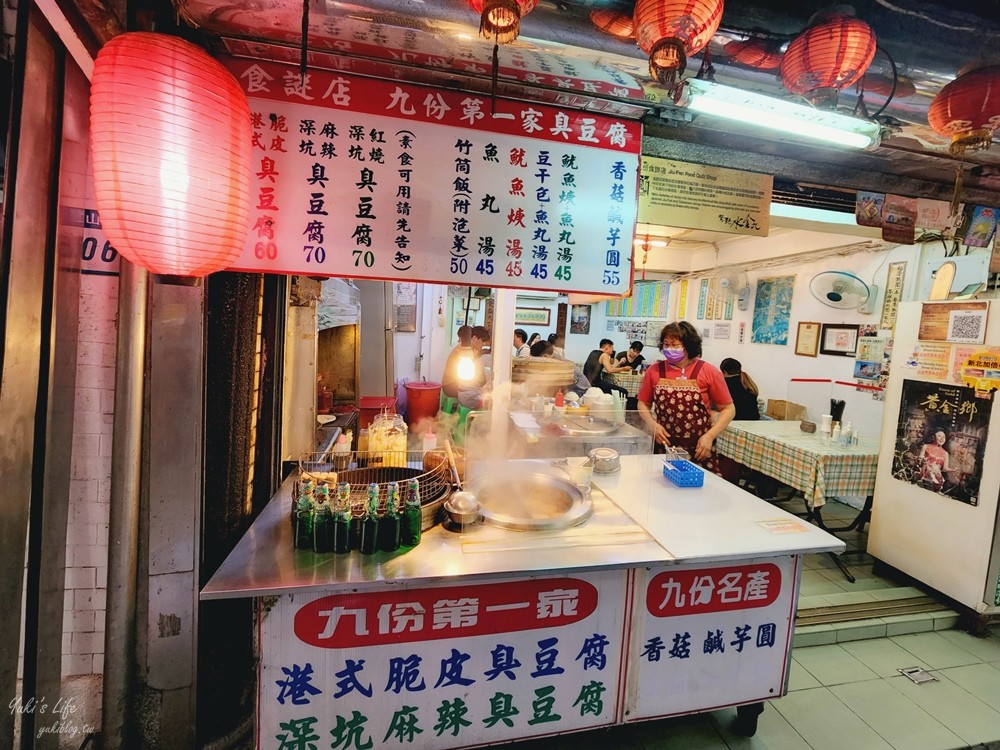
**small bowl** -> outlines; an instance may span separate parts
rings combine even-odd
[[[453,523],[461,526],[465,526],[477,523],[480,519],[480,505],[475,495],[469,492],[460,491],[451,496],[443,505],[445,512]]]
[[[817,429],[816,424],[810,421],[800,421],[800,430],[805,433],[815,433]]]

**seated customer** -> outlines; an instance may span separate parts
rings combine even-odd
[[[592,386],[599,388],[605,393],[620,392],[623,397],[628,397],[627,390],[604,380],[607,374],[632,371],[630,367],[618,366],[612,361],[612,354],[614,350],[614,343],[609,339],[601,339],[598,349],[592,351],[584,364],[583,373]]]
[[[565,358],[564,345],[564,335],[553,333],[547,337],[548,342],[554,346],[554,356],[561,358]]]
[[[643,343],[637,340],[632,342],[628,350],[618,355],[616,359],[616,364],[620,367],[627,367],[634,371],[638,369],[645,359],[641,353],[643,349]]]
[[[757,398],[759,394],[759,390],[755,382],[742,369],[741,363],[737,360],[732,358],[725,358],[719,366],[724,376],[736,410],[735,420],[759,420],[760,416]]]
[[[459,386],[458,369],[458,364],[462,354],[471,355],[471,339],[472,327],[464,324],[457,329],[458,342],[447,357],[442,378],[442,389],[445,395],[452,398],[457,398]]]
[[[474,358],[474,372],[472,378],[461,382],[458,389],[458,403],[470,409],[482,409],[488,393],[488,379],[485,371],[482,353],[485,346],[490,342],[491,338],[489,330],[482,326],[475,326],[471,333],[471,346]]]
[[[521,357],[530,356],[530,348],[527,342],[528,334],[524,329],[516,328],[513,333],[513,339],[514,357]]]

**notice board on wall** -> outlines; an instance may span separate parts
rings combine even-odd
[[[296,68],[276,63],[229,59],[224,61],[247,93],[251,105],[254,151],[250,234],[234,270],[617,294],[624,294],[632,285],[632,254],[641,131],[639,122],[538,104],[498,100],[493,114],[488,97],[396,82],[355,78],[332,71],[310,70],[303,83]]]

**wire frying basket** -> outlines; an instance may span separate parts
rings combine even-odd
[[[329,483],[346,482],[350,484],[350,501],[353,512],[360,514],[366,506],[369,486],[373,483],[378,486],[380,510],[385,508],[389,483],[398,482],[401,496],[405,497],[406,485],[412,479],[418,480],[422,506],[438,501],[449,492],[453,482],[452,474],[446,462],[427,467],[425,463],[426,451],[362,451],[301,454],[299,461],[300,477]],[[336,486],[331,488],[331,494],[335,496]]]

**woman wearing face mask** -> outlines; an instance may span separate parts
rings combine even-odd
[[[655,444],[682,448],[707,469],[719,474],[718,457],[714,448],[714,440],[726,427],[735,415],[735,407],[721,371],[712,365],[701,360],[702,340],[693,326],[685,320],[665,326],[660,335],[660,347],[665,360],[649,367],[638,393],[638,411],[645,422],[653,428]],[[714,405],[719,417],[713,422],[711,411]]]

